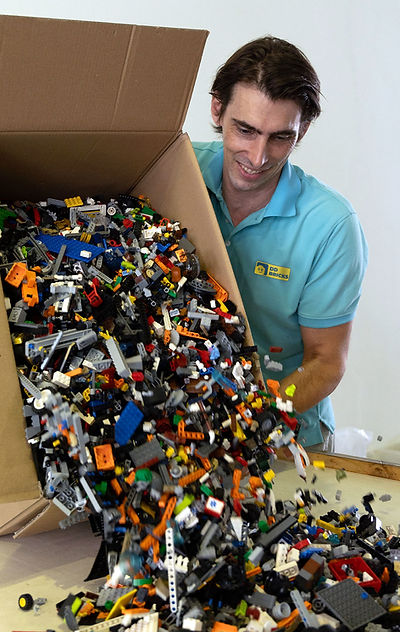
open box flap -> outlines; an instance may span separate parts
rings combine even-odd
[[[127,191],[146,171],[179,133],[186,115],[207,35],[207,31],[52,19],[0,16],[0,89],[2,95],[0,145],[2,164],[0,175],[0,198],[4,200],[25,199],[36,200],[42,196],[107,195]]]
[[[1,506],[2,523],[0,527],[0,535],[14,533],[32,520],[35,520],[51,503],[51,501],[40,496],[40,498],[23,501],[10,502]],[[56,528],[55,523],[52,528]]]
[[[21,520],[14,525],[14,538],[26,537],[53,530],[59,528],[59,521],[66,519],[66,514],[61,511],[53,502],[43,498],[41,505],[37,507],[37,512],[30,517],[26,516],[18,516]]]
[[[164,131],[176,132],[180,130],[185,118],[207,34],[204,30],[195,30],[54,19],[0,16],[0,91],[2,95],[1,114],[1,129],[5,131]]]
[[[0,283],[0,354],[1,366],[0,389],[0,482],[0,503],[12,503],[29,500],[40,497],[40,490],[30,448],[25,438],[25,422],[22,411],[23,406],[14,358],[7,318],[7,314],[4,308],[4,296]],[[0,526],[7,519],[7,508],[2,506],[0,516]]]

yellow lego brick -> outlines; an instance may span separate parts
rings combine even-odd
[[[108,615],[107,614],[106,621],[107,621],[116,617],[120,614],[123,607],[130,603],[134,596],[137,591],[137,588],[133,589],[133,590],[122,596],[116,601]]]
[[[337,527],[332,524],[319,519],[316,520],[316,525],[321,527],[326,530],[339,536],[340,537],[342,536],[344,528]]]
[[[296,387],[294,384],[290,384],[285,390],[285,394],[289,397],[293,397],[295,393],[296,389]]]
[[[271,482],[275,477],[276,476],[274,471],[271,469],[270,469],[263,474],[264,479],[268,482]]]
[[[234,436],[238,438],[240,442],[241,441],[244,441],[246,438],[246,436],[238,423],[235,432],[233,432]]]
[[[69,208],[79,206],[83,206],[83,202],[79,195],[75,197],[73,197],[64,199],[64,201],[67,207]]]
[[[325,469],[325,462],[321,460],[314,460],[313,462],[313,466],[316,468],[321,469]]]

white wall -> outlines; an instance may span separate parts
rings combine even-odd
[[[242,0],[208,0],[179,2],[175,0],[80,0],[59,1],[53,0],[0,0],[0,13],[208,29],[210,33],[185,126],[193,140],[213,139],[209,114],[209,89],[215,70],[234,50],[247,41],[264,34],[272,34],[287,39],[300,47],[310,59],[320,76],[324,97],[322,114],[296,152],[294,162],[337,189],[351,200],[359,214],[370,245],[370,263],[354,328],[347,372],[334,397],[338,427],[351,426],[369,428],[373,433],[372,448],[384,445],[391,447],[400,434],[397,428],[396,411],[400,341],[398,320],[400,263],[397,257],[400,221],[397,186],[400,179],[396,162],[400,128],[399,120],[400,86],[398,70],[400,51],[398,28],[400,21],[400,3],[396,0],[386,0],[379,4],[374,0],[254,0],[250,3]],[[376,436],[383,435],[383,443],[377,443]]]

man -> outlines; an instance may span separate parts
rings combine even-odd
[[[277,38],[265,37],[246,44],[230,57],[218,71],[212,87],[211,114],[217,130],[222,134],[222,142],[197,143],[193,145],[221,230],[245,306],[253,336],[261,358],[267,355],[284,366],[280,374],[263,368],[264,378],[280,379],[282,399],[292,399],[300,424],[298,440],[308,447],[333,451],[334,417],[329,395],[339,383],[344,373],[352,324],[358,302],[367,260],[367,246],[356,214],[347,200],[288,161],[290,154],[306,133],[311,123],[320,113],[320,85],[316,73],[303,53],[290,43]]]

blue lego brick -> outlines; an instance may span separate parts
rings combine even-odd
[[[157,244],[157,250],[163,253],[166,252],[171,245],[171,243],[164,244],[158,243]]]
[[[219,372],[217,369],[213,368],[212,372],[212,376],[217,383],[223,388],[227,388],[231,389],[235,392],[237,392],[237,385]]]
[[[126,445],[140,424],[144,416],[141,410],[131,401],[125,406],[115,426],[115,439],[119,445]]]
[[[45,245],[48,250],[53,253],[58,253],[63,245],[66,245],[66,250],[65,255],[73,259],[88,262],[95,258],[99,255],[104,252],[103,248],[90,244],[58,235],[41,234],[36,238]],[[80,255],[81,251],[89,252],[91,256],[85,257]]]

